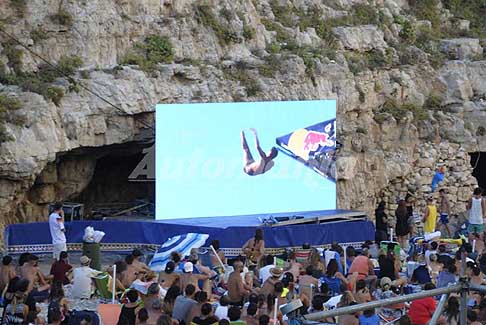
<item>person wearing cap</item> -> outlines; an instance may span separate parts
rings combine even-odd
[[[229,276],[227,285],[228,287],[228,297],[230,304],[243,306],[244,300],[250,293],[251,288],[248,287],[243,281],[241,274],[243,271],[243,262],[238,260],[233,263],[234,270]]]
[[[169,261],[166,265],[164,271],[162,271],[159,275],[159,283],[163,289],[167,290],[171,287],[175,285],[180,286],[180,274],[175,273],[175,269],[176,265],[173,261]]]
[[[91,261],[88,257],[84,255],[80,257],[80,262],[81,266],[74,269],[73,274],[73,285],[71,293],[73,299],[90,299],[92,292],[92,278],[98,275],[100,272],[89,267]]]
[[[185,262],[183,267],[184,273],[182,274],[180,279],[181,283],[181,289],[184,290],[187,285],[191,284],[195,286],[196,290],[197,291],[201,290],[200,289],[198,285],[198,281],[201,280],[208,280],[209,276],[205,274],[194,274],[194,266],[192,262]]]
[[[53,212],[49,216],[49,227],[52,240],[53,250],[53,257],[55,261],[59,260],[60,255],[62,251],[67,251],[66,238],[65,234],[64,219],[64,212],[62,208],[63,204],[60,202],[55,202],[53,208]]]
[[[279,282],[281,277],[283,273],[282,269],[278,267],[275,267],[271,269],[270,270],[271,277],[269,278],[264,282],[260,291],[260,294],[264,294],[266,296],[269,294],[274,294],[274,287],[277,282]]]

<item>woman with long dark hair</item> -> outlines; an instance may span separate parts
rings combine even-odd
[[[61,281],[54,281],[49,293],[48,299],[49,305],[49,312],[52,309],[57,309],[59,306],[59,310],[61,313],[61,321],[64,322],[69,315],[69,311],[68,302],[65,296],[62,283]],[[51,323],[50,316],[48,312],[48,322]],[[56,308],[51,308],[53,306]]]
[[[163,312],[171,316],[172,316],[172,314],[176,298],[180,295],[182,294],[180,286],[174,285],[168,289],[166,294],[164,298],[162,308]]]
[[[454,325],[460,324],[459,323],[459,308],[460,306],[457,297],[452,296],[448,298],[447,305],[445,308],[445,315],[447,320],[447,324]]]
[[[330,295],[335,296],[341,294],[343,287],[343,285],[348,286],[348,281],[338,270],[338,264],[336,259],[331,259],[327,265],[327,269],[325,275],[321,279],[321,283],[327,283]]]
[[[249,263],[258,265],[260,261],[264,254],[265,246],[265,242],[263,236],[263,230],[259,227],[255,232],[255,237],[251,238],[244,244],[242,248],[247,258]]]
[[[409,213],[407,209],[407,204],[405,200],[401,200],[398,202],[398,206],[395,212],[396,222],[396,233],[399,242],[402,248],[406,247],[407,238],[409,231],[409,226],[408,222],[409,218]]]

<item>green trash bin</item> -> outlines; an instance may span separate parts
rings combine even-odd
[[[102,271],[101,270],[101,261],[100,248],[100,244],[98,243],[91,243],[83,242],[83,247],[82,251],[84,255],[91,259],[90,267],[94,269]]]

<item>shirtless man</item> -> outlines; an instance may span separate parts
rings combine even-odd
[[[131,255],[134,257],[133,264],[134,267],[137,268],[138,272],[146,273],[150,271],[150,268],[143,262],[142,261],[143,253],[138,249],[134,249]]]
[[[296,253],[294,252],[292,252],[289,257],[289,264],[290,262],[289,269],[286,271],[292,273],[296,282],[299,277],[303,268],[302,264],[296,261]]]
[[[50,285],[48,284],[44,275],[40,270],[38,266],[38,257],[32,254],[28,258],[26,263],[21,267],[21,277],[29,280],[29,285],[28,292],[34,291],[34,289],[38,292],[42,292],[50,290]]]
[[[171,286],[176,285],[180,286],[180,274],[174,272],[175,270],[176,265],[173,261],[169,261],[166,266],[164,271],[159,274],[159,284],[166,290],[168,290]]]
[[[250,288],[243,281],[241,274],[243,271],[243,263],[240,261],[235,261],[233,264],[234,271],[230,275],[228,279],[228,296],[230,303],[239,305],[243,305],[245,296],[246,298],[250,293]]]
[[[209,276],[205,274],[195,274],[193,273],[194,269],[194,265],[190,262],[186,262],[184,265],[184,272],[181,277],[181,289],[184,290],[187,285],[191,284],[195,286],[196,290],[197,291],[201,290],[200,289],[198,285],[198,281],[201,280],[205,280],[209,279]]]
[[[3,290],[16,275],[15,268],[12,263],[12,257],[10,256],[4,256],[2,260],[2,264],[0,274],[0,289],[3,293]]]
[[[130,254],[130,255],[126,256],[125,261],[127,265],[126,269],[123,273],[123,282],[122,280],[123,285],[127,288],[129,288],[134,281],[138,278],[138,277],[140,273],[143,277],[142,273],[139,268],[134,265],[134,256]]]
[[[256,148],[260,156],[260,160],[256,161],[253,158],[248,146],[245,135],[244,131],[241,131],[241,136],[244,158],[244,166],[243,171],[247,174],[251,176],[262,174],[266,172],[271,169],[274,165],[273,159],[278,156],[278,150],[273,146],[270,151],[266,153],[261,149],[256,131],[253,127],[249,130],[254,134],[255,138],[255,142]]]
[[[310,299],[312,298],[316,291],[319,286],[319,280],[315,278],[311,275],[314,273],[314,269],[311,265],[306,268],[306,274],[300,276],[299,279],[299,292],[303,295],[304,295]]]

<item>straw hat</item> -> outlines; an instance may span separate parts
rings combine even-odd
[[[283,271],[281,268],[275,267],[270,269],[270,274],[274,277],[280,277],[282,275]]]
[[[91,259],[86,256],[84,256],[84,255],[80,257],[80,263],[83,265],[89,265],[91,261]]]

